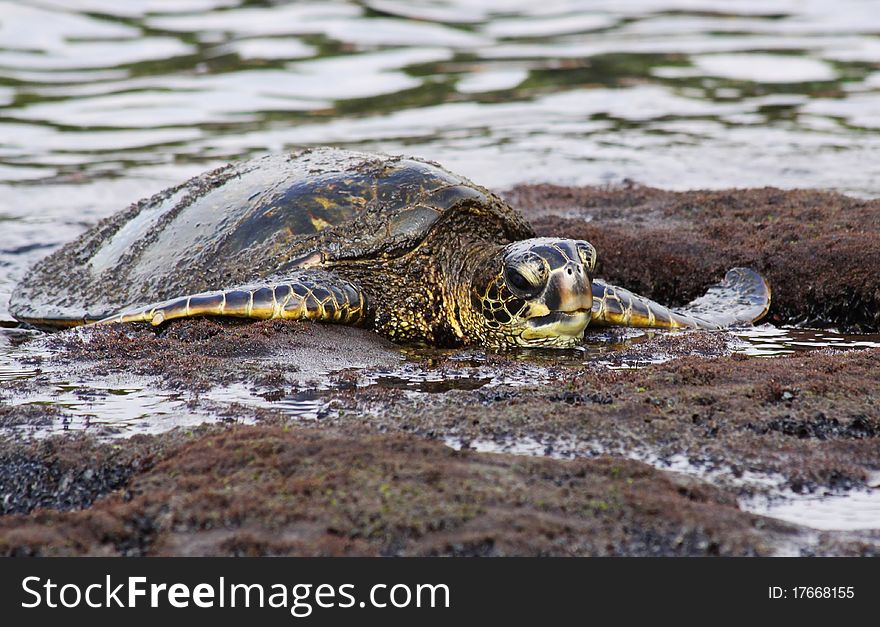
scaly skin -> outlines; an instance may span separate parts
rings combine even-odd
[[[260,319],[299,319],[356,325],[362,322],[368,313],[364,294],[349,282],[327,276],[319,271],[306,271],[282,283],[253,285],[234,289],[196,294],[170,300],[100,320],[97,324],[136,322],[148,322],[156,326],[173,319],[210,315]]]
[[[721,326],[697,317],[677,312],[648,299],[637,295],[625,289],[609,285],[597,280],[592,283],[593,299],[593,307],[591,319],[591,326],[616,326],[671,329],[685,328],[717,329]]]
[[[757,273],[747,268],[734,268],[727,272],[722,281],[710,287],[704,295],[686,306],[675,311],[624,289],[609,285],[599,280],[593,282],[593,307],[591,325],[663,328],[671,329],[680,328],[717,329],[735,325],[750,324],[766,315],[770,305],[771,293],[766,281]]]

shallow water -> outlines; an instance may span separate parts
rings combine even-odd
[[[346,389],[380,388],[401,390],[412,396],[504,386],[530,386],[559,380],[558,366],[574,368],[585,365],[598,365],[613,369],[635,369],[667,361],[673,357],[661,352],[634,355],[626,351],[654,338],[682,332],[627,330],[591,333],[579,350],[556,351],[522,350],[513,354],[519,363],[515,368],[492,367],[484,350],[397,348],[397,366],[385,367],[340,363],[337,368],[311,369],[291,388],[282,392],[236,383],[185,394],[167,392],[150,377],[127,374],[97,377],[89,367],[78,373],[68,365],[58,365],[40,340],[44,333],[0,326],[0,385],[5,381],[33,382],[32,392],[4,394],[0,387],[0,404],[25,405],[34,403],[57,406],[67,418],[46,423],[21,425],[18,431],[32,437],[42,437],[60,431],[88,430],[102,437],[125,437],[139,433],[159,433],[178,426],[192,426],[204,421],[226,420],[223,409],[234,403],[277,410],[297,420],[317,420],[330,415],[332,395]],[[844,335],[829,330],[763,325],[728,333],[728,350],[759,357],[769,357],[805,351],[826,349],[851,350],[880,346],[880,335]],[[197,405],[186,402],[197,398]],[[515,451],[521,443],[513,443]]]
[[[831,329],[815,329],[786,326],[781,327],[765,324],[752,328],[734,331],[734,334],[741,342],[734,346],[734,350],[751,356],[770,357],[806,351],[826,349],[847,350],[869,348],[880,348],[880,334],[843,334]]]
[[[22,419],[5,422],[2,434],[38,438],[65,432],[86,431],[102,439],[163,432],[176,427],[186,428],[208,422],[241,421],[236,405],[275,410],[299,422],[309,423],[338,415],[336,400],[342,390],[376,388],[401,391],[410,398],[453,391],[498,388],[502,397],[511,386],[556,385],[565,378],[558,366],[576,368],[587,363],[612,368],[640,368],[672,357],[651,352],[648,358],[634,357],[626,351],[659,336],[677,334],[666,331],[640,332],[636,330],[592,336],[580,351],[520,351],[516,365],[493,366],[483,350],[425,350],[399,347],[396,367],[349,367],[342,370],[311,370],[295,384],[273,389],[241,383],[219,385],[206,391],[173,392],[151,377],[122,373],[96,376],[88,366],[79,371],[53,361],[40,339],[41,333],[15,329],[0,329],[0,338],[7,342],[0,345],[0,403],[23,407],[33,404],[52,406],[59,411],[56,418]],[[877,528],[880,489],[828,495],[800,495],[779,489],[783,480],[751,471],[733,477],[728,470],[709,470],[682,455],[672,460],[630,451],[606,451],[594,442],[567,442],[556,437],[551,445],[536,436],[506,441],[465,441],[448,434],[443,441],[456,449],[465,446],[478,451],[555,457],[592,456],[609,453],[626,455],[666,470],[687,473],[723,485],[742,486],[772,496],[742,499],[742,509],[822,530],[860,530]],[[824,330],[763,326],[728,334],[728,348],[760,358],[800,351],[880,347],[880,336],[848,336]],[[2,382],[33,384],[15,392],[3,391]]]
[[[880,489],[876,488],[865,490],[855,490],[838,494],[806,495],[787,495],[787,498],[763,499],[753,499],[742,502],[741,507],[747,511],[821,530],[855,531],[877,529],[880,521]]]
[[[34,395],[14,401],[63,406],[68,421],[20,428],[35,435],[86,428],[111,436],[165,430],[171,426],[221,419],[221,412],[203,408],[241,402],[278,408],[300,419],[317,420],[327,411],[325,396],[333,373],[323,373],[314,384],[276,397],[243,385],[211,391],[196,412],[178,395],[158,391],[149,379],[73,378],[29,359],[25,331],[4,327],[10,290],[30,265],[99,220],[135,200],[227,160],[302,146],[323,144],[428,157],[497,190],[522,182],[593,184],[629,180],[671,189],[764,186],[829,188],[869,198],[880,194],[880,23],[874,0],[738,0],[722,3],[705,0],[548,0],[491,0],[258,2],[238,0],[0,0],[0,381],[35,381]],[[547,372],[540,356],[527,356],[523,369],[503,378],[471,354],[463,354],[460,372],[435,373],[406,365],[357,377],[354,385],[396,388],[413,395],[542,381]],[[736,333],[731,348],[757,357],[824,348],[854,349],[880,346],[880,336],[847,336],[828,331],[764,326]],[[621,360],[613,356],[620,343],[638,343],[648,336],[634,332],[616,343],[601,340],[555,360],[630,369],[666,359]],[[514,452],[544,454],[522,442]]]
[[[749,471],[732,475],[728,469],[718,468],[708,469],[702,465],[694,463],[685,455],[662,459],[649,452],[630,452],[623,455],[659,468],[730,486],[759,490],[756,494],[740,498],[737,502],[742,510],[822,531],[849,531],[876,530],[880,524],[880,475],[869,479],[867,488],[845,491],[804,494],[778,488],[785,483],[782,477]],[[594,443],[576,443],[557,440],[554,446],[536,439],[526,438],[515,440],[464,440],[450,435],[443,440],[449,446],[457,450],[466,448],[481,452],[553,457],[559,459],[573,459],[575,454],[570,451],[578,450],[578,457],[593,457],[610,453]]]

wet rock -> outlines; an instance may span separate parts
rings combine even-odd
[[[100,445],[90,438],[80,437],[63,442],[49,441],[28,442],[0,442],[0,514],[29,512],[38,507],[65,510],[79,509],[90,506],[96,498],[123,486],[137,467],[143,463],[119,452],[118,448]]]
[[[318,325],[286,320],[273,320],[253,322],[211,319],[191,319],[173,322],[157,329],[144,325],[113,325],[83,328],[54,334],[45,340],[49,351],[60,352],[62,362],[71,363],[84,362],[104,373],[113,372],[160,377],[165,386],[178,390],[205,390],[234,382],[258,382],[260,386],[275,389],[289,381],[303,381],[344,365],[359,367],[397,365],[402,358],[394,347],[374,333],[361,329],[331,325]]]
[[[762,425],[756,425],[746,424],[747,428],[759,433],[766,433],[772,431],[803,439],[810,438],[821,440],[836,438],[850,438],[857,439],[878,437],[880,433],[875,422],[870,421],[865,415],[858,415],[842,422],[836,418],[828,418],[821,412],[809,419],[796,419],[789,416],[778,419],[771,420]]]
[[[268,427],[236,427],[183,442],[166,440],[162,459],[133,475],[124,494],[114,493],[81,512],[42,510],[0,518],[0,553],[7,555],[516,555],[760,555],[770,553],[775,542],[798,535],[798,529],[739,511],[726,493],[693,480],[680,481],[638,462],[611,458],[571,461],[459,452],[414,436],[341,433],[333,430]]]
[[[593,456],[596,450],[643,459],[685,459],[695,473],[716,473],[713,479],[745,494],[755,487],[739,481],[743,469],[783,479],[788,487],[800,491],[863,484],[880,463],[880,350],[846,352],[818,351],[768,359],[734,355],[709,358],[687,355],[662,364],[615,370],[588,364],[571,368],[555,382],[512,389],[498,388],[398,400],[370,417],[369,424],[390,431],[417,428],[439,439],[470,442],[472,446],[501,450],[528,442],[535,451],[550,446],[556,457]],[[346,411],[328,421],[338,425],[372,405],[371,391],[359,390],[344,395]],[[769,402],[767,381],[773,381],[772,389],[800,389],[791,399]]]
[[[60,414],[59,409],[52,405],[25,403],[13,405],[0,405],[0,429],[4,430],[17,427],[30,426],[43,426],[50,425]]]
[[[855,534],[847,534],[821,533],[816,547],[802,552],[802,555],[831,557],[842,555],[861,557],[880,557],[880,533],[874,532],[862,538]]]
[[[7,440],[0,445],[0,493],[7,516],[0,516],[0,550],[6,554],[437,555],[509,555],[513,554],[760,555],[794,547],[806,554],[875,554],[880,540],[874,532],[815,534],[739,511],[736,500],[759,491],[819,492],[865,486],[880,466],[880,350],[818,351],[762,360],[732,353],[733,337],[726,333],[648,333],[638,338],[620,330],[591,330],[584,351],[435,351],[393,346],[368,330],[277,321],[246,323],[184,319],[156,330],[138,325],[83,329],[23,340],[22,348],[45,342],[27,358],[44,370],[33,377],[4,382],[3,399],[17,401],[52,388],[53,381],[135,375],[183,399],[179,412],[214,418],[219,426],[101,443],[91,438],[52,438],[42,443]],[[603,277],[673,305],[691,299],[732,265],[751,265],[767,275],[774,287],[773,321],[825,321],[849,328],[877,328],[877,203],[817,192],[766,190],[674,193],[640,187],[580,188],[525,186],[508,193],[544,234],[584,237],[597,245]],[[0,426],[33,428],[69,416],[63,410],[20,404],[0,407]],[[318,400],[316,430],[292,423],[288,404],[304,399]],[[206,392],[235,384],[260,400],[210,401]],[[102,401],[84,382],[73,394],[84,404]],[[125,434],[113,424],[88,427],[101,438]],[[532,458],[491,454],[483,451],[527,452]]]

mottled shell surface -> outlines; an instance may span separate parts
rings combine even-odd
[[[367,154],[326,148],[263,157],[217,169],[137,203],[96,225],[77,239],[37,264],[17,287],[9,306],[16,318],[54,324],[100,318],[126,307],[208,290],[223,289],[280,276],[315,260],[366,260],[399,256],[414,248],[432,228],[442,228],[441,217],[462,206],[480,207],[473,220],[494,222],[500,240],[510,241],[531,236],[531,228],[513,211],[491,192],[433,163],[416,159]]]

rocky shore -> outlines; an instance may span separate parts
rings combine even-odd
[[[613,333],[592,337],[587,352],[498,353],[401,349],[364,330],[273,321],[245,324],[191,319],[156,330],[134,326],[97,328],[28,337],[30,376],[2,383],[0,402],[0,555],[878,555],[880,528],[824,532],[743,511],[743,499],[872,489],[880,471],[880,349],[812,351],[766,359],[735,353],[728,333],[650,334],[635,341]],[[504,194],[543,234],[588,239],[599,251],[598,276],[673,306],[689,301],[735,265],[751,266],[766,275],[774,291],[769,323],[802,323],[875,333],[880,327],[880,203],[815,191],[770,189],[675,193],[637,186],[575,188],[539,185],[518,187]],[[36,392],[45,394],[60,372],[80,380],[110,376],[130,377],[183,399],[183,412],[213,416],[210,424],[124,438],[102,427],[37,439],[26,434],[67,419],[64,404],[20,402]],[[295,420],[279,400],[312,389],[323,410],[311,421]],[[231,385],[243,386],[260,403],[220,403],[210,392]]]

